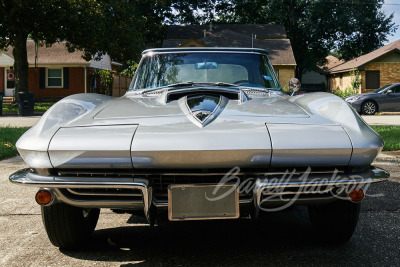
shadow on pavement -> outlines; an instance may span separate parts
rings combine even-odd
[[[127,221],[139,224],[139,226],[123,227],[95,231],[93,238],[85,250],[77,251],[70,251],[60,250],[64,254],[75,258],[97,262],[119,262],[125,266],[129,266],[135,263],[145,266],[151,265],[168,266],[218,265],[233,266],[286,265],[290,264],[301,265],[336,265],[357,266],[361,264],[372,265],[384,264],[393,265],[400,263],[398,249],[400,242],[400,222],[399,217],[400,205],[393,211],[399,203],[399,197],[395,193],[400,191],[400,183],[387,182],[375,186],[371,193],[388,192],[385,197],[367,199],[364,204],[356,232],[353,237],[348,243],[340,245],[329,245],[318,242],[314,237],[305,207],[296,207],[288,211],[266,214],[258,221],[244,220],[201,221],[194,222],[170,223],[163,226],[151,228],[138,217],[133,216]],[[398,204],[393,205],[393,201]]]

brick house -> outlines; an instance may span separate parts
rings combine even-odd
[[[163,48],[176,47],[249,47],[266,49],[269,53],[271,61],[276,72],[280,82],[283,87],[288,85],[289,80],[295,76],[296,63],[290,41],[287,37],[285,29],[283,25],[269,24],[218,24],[214,25],[172,25],[168,26],[168,30],[166,38],[163,42]]]
[[[96,92],[101,93],[98,89],[98,82],[91,75],[95,69],[103,69],[110,70],[118,68],[120,64],[112,61],[108,55],[102,56],[101,60],[97,61],[93,60],[87,61],[82,58],[82,51],[68,52],[64,42],[60,42],[48,47],[43,46],[38,48],[36,53],[35,44],[33,40],[27,40],[27,51],[29,68],[28,73],[28,90],[34,93],[37,100],[43,99],[49,101],[55,101],[69,95],[80,93]],[[14,87],[15,83],[13,70],[14,61],[12,53],[13,48],[9,47],[8,51],[0,51],[0,92],[4,92],[5,97],[14,97]],[[37,54],[37,63],[35,67],[35,58]]]
[[[360,90],[361,93],[370,92],[384,85],[394,83],[400,83],[400,40],[397,40],[372,52],[354,59],[344,62],[339,62],[335,65],[330,67],[326,72],[329,80],[329,88],[331,91],[336,90],[344,90],[348,87],[351,87],[351,77],[350,72],[353,70],[358,70],[363,81]]]

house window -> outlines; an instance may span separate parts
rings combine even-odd
[[[342,88],[343,84],[343,74],[340,74],[340,85]]]
[[[366,71],[366,89],[378,89],[380,86],[380,71]]]
[[[62,68],[52,69],[46,68],[46,87],[49,88],[62,88],[63,86],[63,70]]]

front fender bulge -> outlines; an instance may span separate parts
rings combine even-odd
[[[278,167],[319,166],[347,166],[350,160],[352,151],[352,145],[348,136],[341,126],[329,125],[305,125],[278,123],[276,124],[267,124],[268,129],[270,134],[273,147],[271,163],[271,167]]]
[[[109,100],[113,99],[112,97],[94,94],[78,94],[67,97],[56,103],[46,112],[36,124],[25,133],[21,137],[17,142],[16,146],[19,152],[28,165],[32,168],[52,168],[47,152],[49,145],[51,139],[60,127],[64,127],[75,121],[94,110],[95,108]]]
[[[110,168],[114,169],[123,168],[131,168],[132,166],[130,150],[132,139],[138,125],[115,125],[107,126],[103,126],[74,127],[64,128],[60,128],[51,140],[48,151],[52,165],[56,168]]]
[[[326,93],[314,93],[303,95],[294,99],[294,102],[301,107],[312,116],[321,116],[329,119],[332,123],[341,125],[348,135],[351,141],[353,149],[351,158],[349,164],[351,166],[361,166],[370,165],[382,149],[384,144],[382,138],[368,125],[365,122],[349,104],[340,98],[332,94]]]

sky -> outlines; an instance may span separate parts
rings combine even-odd
[[[399,26],[399,27],[394,35],[395,36],[388,36],[388,42],[385,43],[385,45],[389,43],[393,42],[399,39],[400,39],[400,0],[385,0],[385,2],[382,8],[385,13],[389,15],[389,14],[393,13],[394,14],[393,21],[395,24]]]

